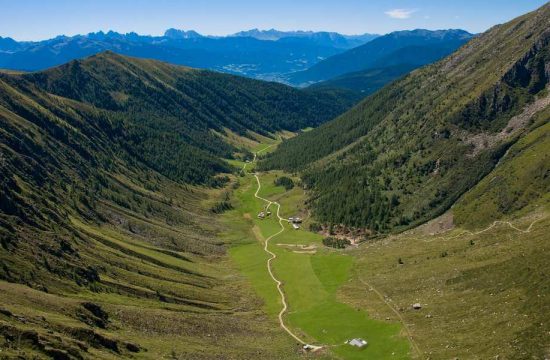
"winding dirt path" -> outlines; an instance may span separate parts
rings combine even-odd
[[[482,230],[474,232],[467,230],[460,233],[454,236],[448,238],[443,236],[431,239],[424,239],[421,241],[427,242],[431,242],[439,240],[444,239],[443,241],[447,241],[455,239],[465,235],[473,236],[481,234],[486,232],[490,230],[498,225],[507,225],[514,230],[523,233],[530,233],[534,224],[546,218],[546,216],[541,217],[535,220],[529,225],[527,229],[521,229],[517,227],[508,221],[502,221],[498,220],[494,222],[486,228]]]
[[[264,201],[267,201],[268,205],[267,205],[266,209],[270,207],[273,203],[277,208],[276,214],[278,218],[279,224],[281,228],[278,232],[272,235],[265,239],[264,244],[264,251],[271,256],[267,261],[267,269],[270,276],[277,285],[277,289],[280,295],[283,306],[281,310],[278,315],[279,322],[281,327],[291,336],[297,341],[305,346],[306,342],[304,341],[295,334],[285,325],[283,317],[287,310],[288,306],[286,301],[286,297],[282,288],[282,282],[276,278],[273,272],[272,267],[272,261],[276,259],[277,255],[268,249],[269,241],[283,232],[284,232],[285,228],[283,224],[283,220],[280,214],[280,203],[272,202],[257,195],[261,188],[261,184],[258,175],[254,173],[258,186],[255,197]]]
[[[276,233],[269,236],[264,242],[264,251],[270,255],[270,257],[266,263],[268,272],[273,281],[276,283],[283,307],[282,308],[278,315],[279,324],[289,335],[302,345],[307,345],[310,351],[316,351],[322,348],[322,346],[316,346],[308,344],[285,325],[284,319],[284,315],[287,311],[288,307],[285,294],[282,287],[282,282],[274,275],[272,267],[272,261],[277,258],[276,254],[269,250],[268,246],[270,240],[284,232],[285,228],[283,222],[289,222],[280,216],[280,210],[281,206],[278,202],[274,202],[258,195],[261,190],[261,183],[258,174],[254,173],[255,178],[258,186],[254,196],[259,199],[267,203],[266,207],[266,211],[271,205],[275,205],[277,208],[276,215],[281,229]],[[276,144],[272,144],[254,154],[253,164],[257,159],[257,154],[266,150]],[[242,171],[245,171],[247,164],[244,164]]]

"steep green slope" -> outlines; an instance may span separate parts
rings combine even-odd
[[[548,208],[550,201],[550,106],[544,111],[538,114],[534,120],[541,127],[537,127],[512,146],[495,169],[478,184],[461,198],[453,208],[456,224],[471,227],[475,227],[500,219],[514,217],[541,209]]]
[[[550,5],[545,5],[541,9],[494,28],[471,41],[457,52],[440,62],[416,72],[376,93],[345,114],[315,130],[283,143],[279,150],[262,163],[264,168],[282,168],[294,171],[302,171],[304,180],[311,190],[314,214],[323,222],[370,228],[376,231],[412,226],[438,215],[450,207],[461,195],[489,173],[509,147],[523,134],[529,132],[532,115],[548,106],[548,77],[550,35],[549,31]]]
[[[232,169],[221,157],[230,157],[239,150],[238,134],[261,137],[251,131],[265,134],[312,125],[330,115],[332,100],[279,85],[162,64],[158,62],[125,58],[109,52],[43,72],[24,74],[0,74],[0,345],[3,357],[14,358],[52,357],[65,359],[133,357],[136,351],[146,358],[160,358],[170,352],[174,358],[188,358],[200,353],[205,358],[245,358],[270,357],[273,350],[281,357],[292,356],[292,344],[260,309],[261,304],[225,257],[225,245],[216,235],[221,229],[211,210],[230,196],[231,187]],[[245,342],[235,346],[234,337]]]

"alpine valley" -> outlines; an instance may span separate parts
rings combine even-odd
[[[462,30],[405,30],[382,35],[343,35],[331,32],[250,30],[219,38],[171,28],[161,37],[101,32],[29,43],[0,37],[0,109],[0,359],[550,359],[550,66],[550,7],[548,3],[534,11],[475,35]]]

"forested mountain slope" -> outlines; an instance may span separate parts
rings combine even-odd
[[[419,29],[411,31],[398,31],[377,38],[365,44],[328,58],[312,66],[306,70],[290,74],[288,82],[298,85],[306,85],[333,78],[348,73],[401,64],[415,64],[419,66],[432,62],[435,54],[440,54],[439,58],[452,52],[472,38],[472,34],[462,30],[444,30],[432,31]]]
[[[262,340],[272,338],[275,327],[255,319],[260,315],[255,298],[237,278],[221,279],[234,271],[223,259],[225,245],[214,236],[220,230],[212,214],[219,196],[221,202],[230,195],[215,189],[229,180],[220,174],[234,171],[222,158],[230,158],[241,149],[227,142],[226,131],[233,136],[289,130],[314,125],[338,112],[332,97],[325,99],[281,85],[105,53],[42,72],[23,74],[0,73],[0,342],[6,340],[22,338],[16,349],[27,348],[27,353],[3,353],[31,358],[38,354],[61,358],[113,358],[149,349],[152,358],[172,347],[179,354],[196,350],[189,343],[197,343],[214,358],[232,351],[243,357],[258,356],[257,349],[272,346]],[[239,350],[226,348],[232,336],[251,339]],[[219,339],[210,342],[206,335]],[[172,343],[162,344],[168,337]]]
[[[382,58],[365,70],[354,72],[344,74],[328,80],[313,84],[308,88],[323,89],[345,89],[361,93],[363,97],[370,95],[384,86],[418,68],[437,61],[447,56],[457,49],[453,46],[447,46],[411,46],[400,49]]]
[[[2,128],[2,213],[31,224],[47,226],[50,221],[56,222],[66,217],[47,204],[51,201],[54,205],[71,193],[90,207],[96,200],[96,194],[106,183],[104,171],[117,171],[118,167],[154,171],[177,183],[217,185],[224,181],[215,175],[233,170],[220,158],[230,158],[239,150],[219,136],[226,128],[242,135],[252,131],[263,134],[280,130],[293,130],[317,124],[337,112],[331,99],[324,101],[315,95],[307,94],[279,84],[267,83],[221,74],[178,67],[157,62],[126,58],[109,52],[42,72],[17,75],[0,74],[0,99]],[[12,233],[9,237],[17,242],[17,235]],[[51,192],[51,196],[46,196],[40,191]]]
[[[411,226],[427,220],[445,211],[464,193],[491,171],[513,143],[534,129],[533,115],[548,107],[548,90],[550,59],[550,4],[538,10],[493,28],[470,42],[445,60],[417,71],[374,94],[345,114],[315,130],[283,143],[279,150],[262,163],[264,168],[280,168],[302,172],[304,181],[312,191],[314,214],[323,222],[370,228],[379,231]]]
[[[250,131],[265,134],[280,130],[297,130],[304,127],[317,125],[343,111],[349,104],[335,95],[307,94],[279,84],[262,82],[211,72],[179,67],[158,62],[126,58],[112,53],[105,53],[80,61],[74,61],[65,65],[42,72],[2,77],[4,82],[25,91],[33,91],[38,88],[52,94],[93,106],[104,111],[113,121],[115,127],[126,126],[127,140],[132,142],[133,151],[151,166],[161,168],[170,173],[172,178],[189,182],[203,182],[217,171],[227,170],[218,157],[230,157],[234,149],[211,131],[223,132],[226,128],[243,135]],[[7,102],[14,101],[7,95]]]
[[[403,65],[398,65],[371,69],[362,71],[345,74],[334,78],[314,84],[306,88],[307,90],[318,89],[347,89],[361,94],[363,98],[375,92],[386,85],[399,78],[418,68],[420,66],[407,64],[401,64]]]

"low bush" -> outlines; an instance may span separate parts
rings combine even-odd
[[[292,189],[294,187],[294,183],[292,179],[288,177],[284,176],[283,176],[275,179],[274,184],[277,186],[283,186],[287,191]]]
[[[345,239],[340,239],[332,237],[328,237],[323,239],[323,243],[325,246],[339,249],[343,249],[352,243],[349,240]]]

